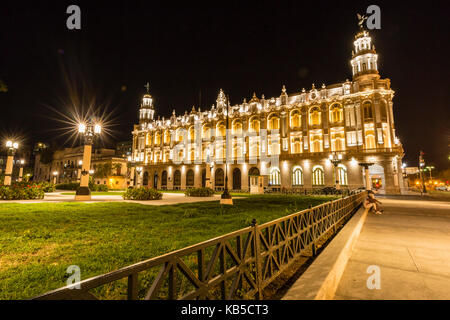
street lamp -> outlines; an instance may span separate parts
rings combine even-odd
[[[426,166],[425,169],[430,172],[430,180],[432,180],[432,169],[436,168],[433,166]]]
[[[128,156],[127,160],[130,165],[130,179],[129,188],[133,188],[134,187],[135,175],[135,164],[132,156]]]
[[[11,180],[13,168],[13,160],[15,153],[19,147],[19,144],[10,140],[9,139],[6,143],[6,147],[8,148],[7,157],[7,161],[6,168],[5,172],[4,185],[7,186],[11,185]]]
[[[423,169],[425,166],[425,162],[423,157],[424,153],[425,152],[421,151],[419,153],[419,172],[422,182],[422,188],[421,192],[423,196],[423,193],[426,193],[426,188],[424,178],[424,172],[423,174],[424,169]]]
[[[53,184],[56,184],[57,183],[57,179],[58,171],[54,171],[53,174]]]
[[[83,201],[91,199],[91,193],[89,189],[89,178],[91,162],[92,147],[94,140],[94,138],[100,134],[102,129],[101,125],[97,123],[93,123],[91,120],[86,123],[80,123],[78,126],[78,131],[84,138],[84,146],[83,155],[81,176],[80,181],[80,185],[76,192],[75,200],[83,200]]]
[[[23,173],[23,168],[25,161],[24,159],[21,159],[19,163],[20,163],[19,176],[18,181],[20,182],[22,181]]]
[[[332,163],[334,166],[335,183],[335,187],[338,191],[340,188],[339,179],[337,171],[337,167],[342,161],[342,154],[338,154],[335,152],[332,154],[330,154],[329,158]]]
[[[214,163],[211,156],[211,152],[209,148],[207,148],[206,151],[206,169],[205,186],[206,188],[210,188],[212,187],[211,180],[211,171],[213,167]]]
[[[231,205],[233,205],[233,202],[232,197],[228,190],[228,156],[229,152],[228,143],[229,120],[229,111],[230,101],[228,96],[227,112],[226,113],[226,131],[225,144],[226,148],[225,167],[225,186],[223,194],[221,196],[220,204]]]

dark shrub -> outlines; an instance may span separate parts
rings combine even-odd
[[[96,184],[90,186],[90,188],[91,191],[103,192],[107,192],[109,190],[107,186],[108,185],[100,184],[94,185]]]
[[[58,184],[54,187],[58,190],[77,190],[80,184],[78,183],[60,183],[62,184]]]
[[[162,193],[159,192],[155,189],[154,189],[142,187],[138,188],[133,188],[127,189],[127,191],[123,194],[123,198],[126,200],[157,200],[162,199]]]
[[[25,184],[19,183],[21,184],[15,184],[11,186],[0,186],[0,200],[23,200],[44,199],[44,192],[40,185],[29,183],[31,184]]]
[[[214,194],[214,190],[210,188],[193,188],[185,191],[185,195],[187,196],[194,197],[209,197],[213,195]]]
[[[54,184],[46,181],[42,181],[44,182],[39,182],[36,184],[41,185],[42,190],[46,193],[50,192],[54,192],[55,190],[56,189]]]

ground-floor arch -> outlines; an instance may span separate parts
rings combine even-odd
[[[235,190],[240,190],[241,188],[241,172],[239,168],[235,168],[233,171],[233,185],[232,189]]]

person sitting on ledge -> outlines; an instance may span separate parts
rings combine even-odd
[[[364,202],[364,208],[368,209],[370,213],[370,211],[374,211],[375,214],[382,214],[383,210],[380,210],[380,206],[381,202],[376,199],[373,191],[369,190],[368,192],[368,196]]]

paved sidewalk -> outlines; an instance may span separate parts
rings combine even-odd
[[[50,202],[54,203],[69,202],[96,203],[97,202],[124,202],[137,203],[145,205],[170,205],[182,203],[188,203],[210,201],[220,201],[220,195],[214,195],[211,197],[188,197],[184,195],[184,193],[163,193],[163,198],[160,200],[138,201],[132,200],[124,200],[121,195],[92,195],[91,201],[74,201],[74,195],[62,195],[68,191],[59,192],[47,193],[43,199],[39,200],[0,200],[0,203],[20,203],[24,204],[29,203],[46,203]],[[236,199],[240,197],[232,197]]]
[[[450,202],[443,202],[420,200],[403,200],[390,198],[386,199],[379,197],[385,212],[381,215],[369,214],[345,270],[336,293],[335,299],[361,299],[365,300],[382,299],[450,299]],[[372,265],[379,266],[381,278],[381,289],[368,289],[367,282],[372,273],[367,273],[367,268]]]

